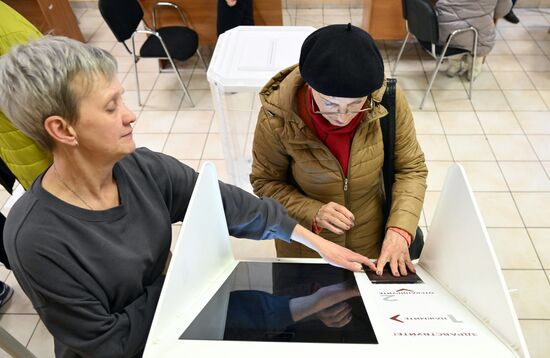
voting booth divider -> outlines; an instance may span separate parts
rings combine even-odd
[[[372,332],[353,322],[364,318],[353,316],[351,321],[340,327],[324,327],[320,315],[312,315],[303,320],[310,330],[315,323],[322,333],[305,339],[298,327],[302,322],[288,322],[276,329],[270,326],[261,334],[249,329],[247,313],[253,315],[261,308],[240,307],[235,315],[236,294],[247,292],[264,295],[274,302],[284,297],[270,288],[262,292],[257,287],[276,287],[277,276],[275,271],[289,267],[290,271],[305,268],[333,269],[320,259],[276,259],[258,263],[235,259],[232,254],[215,168],[211,163],[205,163],[200,172],[167,274],[145,349],[144,357],[216,355],[227,357],[273,357],[307,355],[323,357],[379,353],[389,357],[400,355],[411,357],[529,357],[525,342],[493,249],[463,169],[458,163],[451,166],[428,233],[424,250],[416,265],[417,273],[423,282],[411,284],[391,283],[373,284],[363,271],[352,274]],[[233,328],[244,325],[239,339],[229,339],[229,326]],[[335,286],[317,285],[312,294]],[[368,343],[356,343],[364,333],[369,335]],[[340,339],[337,333],[345,330],[347,338]],[[281,316],[271,315],[271,320],[277,321]],[[322,283],[324,278],[320,276],[317,281]]]

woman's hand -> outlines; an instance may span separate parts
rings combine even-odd
[[[237,4],[237,0],[225,0],[227,5],[230,7],[232,7],[236,5]]]
[[[336,234],[342,234],[354,226],[354,215],[344,206],[333,202],[329,202],[320,208],[315,217],[316,222],[319,227],[327,229]]]
[[[384,267],[387,262],[389,262],[391,271],[394,276],[407,275],[407,269],[412,272],[415,272],[415,269],[410,258],[406,240],[399,234],[391,230],[387,230],[380,255],[377,261],[376,270],[377,274],[381,275]]]
[[[373,271],[376,271],[376,267],[371,260],[366,257],[325,239],[304,228],[304,227],[297,224],[290,238],[294,241],[299,242],[308,247],[314,250],[329,263],[334,266],[345,268],[351,271],[362,271],[362,265],[365,265]]]

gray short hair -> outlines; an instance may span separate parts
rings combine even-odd
[[[39,40],[13,48],[10,53],[0,58],[0,107],[17,128],[37,142],[42,147],[48,151],[53,150],[53,141],[44,127],[44,121],[48,116],[59,115],[73,125],[78,120],[79,106],[81,98],[89,93],[98,75],[102,76],[107,80],[111,81],[115,76],[117,69],[116,61],[112,55],[105,51],[65,37],[47,36]],[[77,84],[74,79],[78,78]]]

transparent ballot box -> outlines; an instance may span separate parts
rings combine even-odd
[[[241,26],[224,33],[219,37],[207,74],[217,118],[219,122],[226,165],[231,183],[252,192],[249,179],[252,157],[252,141],[259,110],[261,106],[258,93],[268,80],[281,70],[298,62],[301,46],[306,37],[316,29],[312,27],[280,26]]]

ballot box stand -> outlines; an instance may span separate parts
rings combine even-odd
[[[288,66],[298,63],[301,46],[304,40],[316,28],[296,26],[240,26],[222,34],[218,39],[207,74],[214,106],[221,134],[224,155],[230,183],[252,192],[249,180],[252,157],[252,141],[258,115],[261,106],[258,94],[261,89],[271,77]]]
[[[372,283],[364,272],[353,273],[356,283],[376,336],[376,343],[368,344],[346,343],[313,343],[249,341],[225,341],[224,331],[228,314],[228,295],[216,295],[225,287],[233,285],[237,290],[248,289],[258,278],[262,270],[246,271],[237,284],[231,282],[233,274],[244,260],[238,260],[233,256],[215,169],[211,163],[205,163],[201,169],[179,236],[160,297],[145,348],[144,357],[201,356],[217,355],[229,358],[299,356],[304,355],[318,357],[353,356],[375,354],[379,356],[436,357],[529,357],[525,341],[493,248],[463,168],[458,163],[450,167],[428,234],[423,252],[415,267],[422,282],[411,284],[392,283],[378,284]],[[322,259],[287,259],[263,260],[281,264],[327,265]],[[194,324],[201,313],[205,317],[200,325]],[[260,283],[268,287],[269,280],[261,279]],[[192,340],[186,333],[193,329]]]

